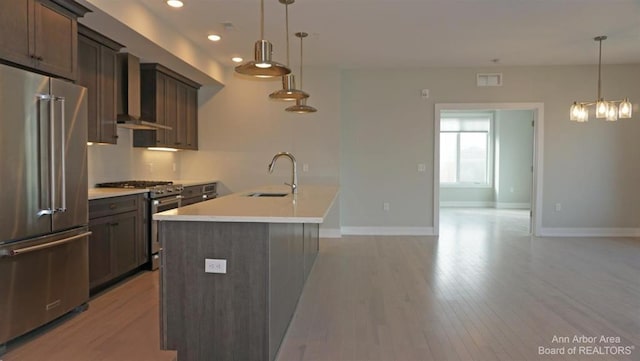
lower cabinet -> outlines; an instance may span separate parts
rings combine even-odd
[[[89,278],[91,290],[96,290],[109,284],[147,262],[148,252],[144,234],[144,224],[145,220],[144,211],[145,200],[143,195],[133,195],[93,200],[89,202],[90,212],[89,226],[92,233],[89,239]]]

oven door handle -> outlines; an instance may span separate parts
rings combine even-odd
[[[182,197],[181,195],[178,195],[174,197],[170,197],[159,199],[157,199],[153,201],[154,206],[163,206],[173,204],[180,204]]]

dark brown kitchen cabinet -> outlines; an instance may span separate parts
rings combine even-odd
[[[159,64],[141,64],[141,107],[142,119],[171,127],[171,130],[134,130],[134,147],[164,147],[197,150],[197,94],[200,84],[194,82]]]
[[[0,6],[0,59],[5,62],[29,68],[47,74],[72,80],[76,79],[77,49],[77,18],[82,16],[90,10],[72,0],[12,0],[2,2]]]
[[[145,232],[145,196],[140,194],[92,200],[89,203],[90,212],[89,226],[92,233],[89,240],[89,281],[92,292],[99,290],[129,274],[147,261],[148,255]]]
[[[117,52],[124,46],[86,27],[78,25],[78,69],[77,84],[84,86],[88,89],[88,141],[92,142],[113,144],[117,144],[117,111],[116,107],[117,85]]]

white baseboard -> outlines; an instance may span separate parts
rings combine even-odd
[[[341,231],[343,235],[374,235],[397,236],[434,236],[434,227],[341,227]]]
[[[319,237],[322,238],[341,238],[342,234],[340,229],[338,228],[329,228],[325,229],[321,228],[319,230]]]
[[[530,209],[532,204],[528,203],[523,203],[503,202],[498,202],[495,204],[495,208],[500,209]]]
[[[439,203],[441,207],[447,208],[495,208],[495,202],[489,201],[443,201]]]
[[[485,208],[508,209],[530,209],[531,207],[530,203],[501,202],[483,201],[444,201],[440,202],[440,206],[444,208]]]
[[[640,237],[640,228],[541,228],[539,234],[542,237]]]

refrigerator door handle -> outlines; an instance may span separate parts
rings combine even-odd
[[[55,213],[54,206],[55,201],[54,178],[54,158],[53,151],[54,147],[53,140],[54,142],[53,115],[53,97],[49,94],[37,94],[37,99],[40,101],[49,101],[49,108],[50,112],[49,119],[49,132],[50,136],[49,143],[49,149],[50,175],[51,179],[49,183],[49,189],[50,193],[49,202],[49,207],[47,208],[41,209],[37,212],[37,216],[40,217],[44,215],[51,215]],[[38,127],[40,127],[40,119],[38,119]]]
[[[56,96],[53,100],[60,103],[61,113],[61,118],[60,122],[61,126],[61,204],[59,208],[54,208],[54,212],[66,212],[67,209],[66,204],[66,165],[65,158],[66,160],[65,137],[66,133],[65,124],[66,120],[65,116],[65,98]]]
[[[92,234],[91,230],[80,234],[52,242],[45,243],[33,246],[26,247],[10,250],[0,250],[0,257],[11,257],[44,249],[57,246],[63,244],[68,243],[74,240],[88,236]]]

